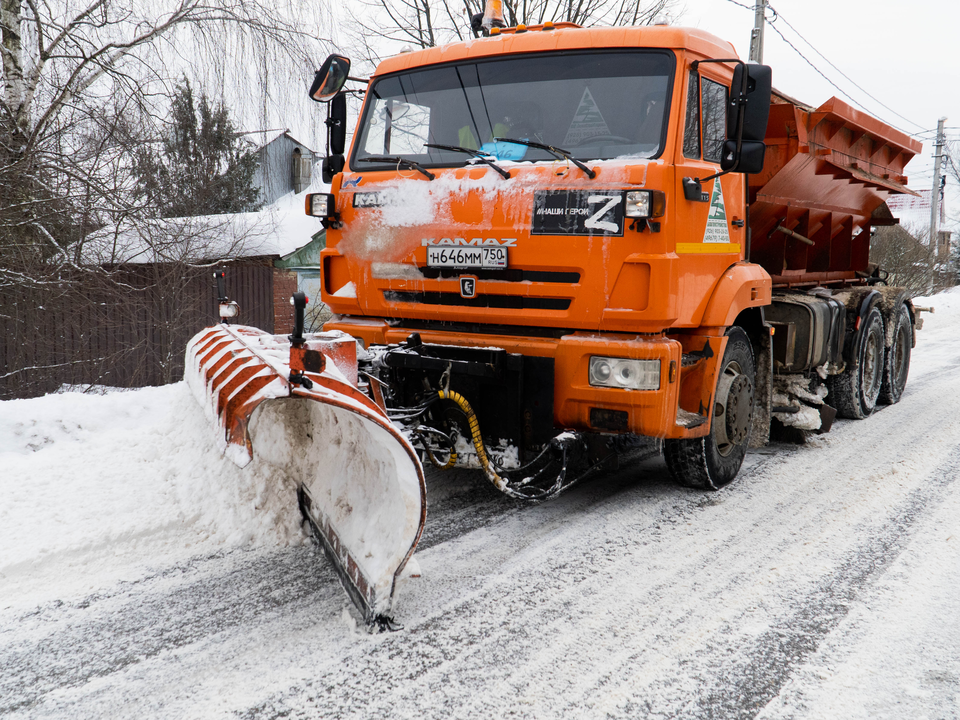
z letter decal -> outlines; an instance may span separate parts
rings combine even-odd
[[[619,203],[623,199],[619,196],[612,196],[594,195],[588,197],[588,202],[591,206],[597,203],[606,201],[606,204],[598,211],[584,221],[584,227],[597,230],[613,233],[617,233],[620,229],[619,225],[615,222],[604,221],[600,219],[611,209]]]
[[[533,214],[531,228],[531,235],[583,236],[592,237],[622,237],[624,233],[625,192],[598,190],[587,191],[568,189],[555,190],[537,190],[534,194]]]

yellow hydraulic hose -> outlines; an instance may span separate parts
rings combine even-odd
[[[457,404],[466,416],[468,421],[473,443],[482,469],[486,475],[500,491],[508,493],[507,482],[497,474],[489,462],[482,440],[478,421],[474,412],[468,401],[461,395],[455,391],[443,390],[438,392],[440,400],[449,400]]]
[[[432,464],[438,468],[444,470],[453,468],[455,466],[457,459],[457,452],[453,449],[450,450],[448,459],[445,464],[441,464],[435,457],[428,444],[424,441],[424,448]]]

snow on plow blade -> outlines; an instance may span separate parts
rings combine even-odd
[[[423,470],[412,447],[373,401],[357,388],[356,342],[342,332],[311,334],[298,345],[251,327],[218,325],[202,331],[187,344],[185,378],[209,418],[220,429],[225,454],[242,468],[252,461],[264,463],[297,482],[300,508],[333,564],[347,592],[368,623],[388,623],[397,580],[421,536],[426,510]]]

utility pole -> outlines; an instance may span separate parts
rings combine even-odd
[[[767,0],[757,0],[755,4],[755,26],[751,34],[749,57],[749,62],[756,63],[762,63],[765,16],[767,4]]]
[[[927,294],[933,294],[934,270],[937,259],[938,238],[939,202],[941,186],[941,166],[943,154],[942,150],[944,142],[944,128],[947,117],[941,117],[938,122],[935,149],[935,163],[933,177],[933,184],[931,192],[931,211],[928,244],[929,258]]]
[[[936,234],[938,226],[939,212],[939,198],[941,179],[942,149],[944,141],[944,127],[947,117],[941,117],[938,122],[934,157],[935,161],[931,199],[930,233],[929,240],[929,244],[932,249],[936,244]]]

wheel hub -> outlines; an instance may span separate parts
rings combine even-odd
[[[883,342],[882,329],[872,327],[869,331],[863,349],[861,364],[861,393],[863,398],[868,398],[874,401],[880,390],[881,380],[881,372],[883,360]]]
[[[738,445],[744,441],[749,431],[749,425],[753,400],[753,388],[748,379],[743,375],[739,375],[732,383],[728,396],[728,402],[726,412],[726,423],[727,435],[733,444]]]
[[[734,448],[743,444],[746,440],[750,431],[754,394],[753,384],[747,376],[739,372],[738,368],[730,366],[725,370],[718,387],[714,421],[714,432],[718,450],[722,456],[727,456]]]

